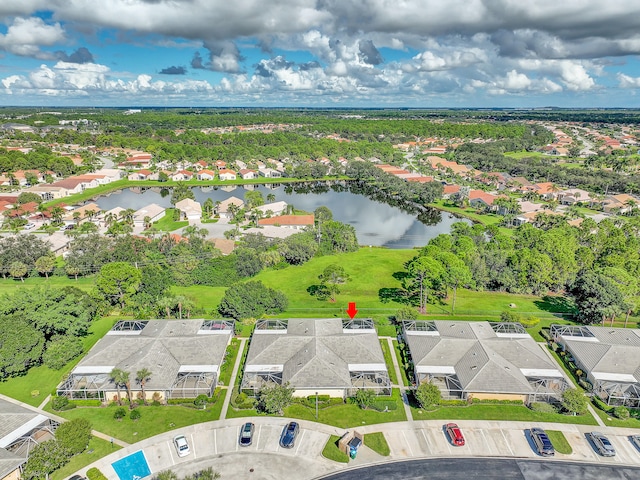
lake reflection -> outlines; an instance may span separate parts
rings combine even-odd
[[[274,194],[276,201],[284,201],[295,206],[296,209],[312,212],[319,206],[327,206],[333,213],[334,219],[351,225],[355,228],[358,240],[361,245],[383,246],[391,248],[410,248],[424,245],[432,238],[442,233],[449,233],[452,224],[461,221],[471,223],[467,220],[456,218],[445,212],[430,209],[419,216],[428,225],[418,220],[416,213],[408,213],[397,207],[385,204],[336,186],[339,191],[324,187],[322,193],[296,193],[291,186],[280,186],[272,188],[250,186],[262,192],[265,200],[268,194]],[[95,201],[103,211],[119,206],[136,210],[152,203],[171,208],[170,194],[155,187],[147,189],[132,188],[113,193],[108,196],[99,197]],[[239,185],[237,188],[193,187],[195,199],[202,204],[209,197],[215,202],[224,200],[233,196],[243,199],[247,190]]]

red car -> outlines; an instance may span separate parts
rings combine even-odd
[[[465,445],[465,440],[463,435],[460,429],[457,424],[453,423],[449,423],[445,425],[446,432],[452,444],[456,446],[461,446]]]

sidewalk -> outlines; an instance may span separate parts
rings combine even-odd
[[[404,408],[407,420],[412,421],[413,419],[407,396],[407,391],[410,388],[402,385],[402,377],[399,364],[396,355],[392,337],[384,337],[388,343],[396,376],[398,383],[397,385],[393,385],[394,388],[399,388],[400,390]]]

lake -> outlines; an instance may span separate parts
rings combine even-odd
[[[267,187],[261,186],[197,187],[192,188],[196,201],[202,203],[209,197],[215,202],[222,201],[233,196],[243,199],[248,187],[262,192],[265,199],[268,194],[274,194],[276,201],[284,201],[298,209],[310,212],[321,206],[327,206],[332,212],[335,220],[352,225],[355,229],[359,243],[364,246],[368,245],[402,249],[424,246],[429,240],[443,233],[449,233],[452,223],[463,221],[470,224],[470,220],[457,218],[445,212],[430,208],[422,211],[401,208],[377,201],[352,191],[348,186],[335,185],[331,186],[324,185],[318,186],[288,184]],[[94,200],[103,211],[117,207],[130,208],[136,210],[152,203],[168,208],[172,207],[170,201],[171,195],[168,189],[152,188],[130,188],[99,197]]]

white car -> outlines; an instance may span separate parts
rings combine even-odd
[[[186,438],[184,435],[179,435],[174,438],[174,443],[179,457],[183,457],[190,454],[190,448]]]
[[[34,228],[35,228],[36,225],[35,224],[30,222],[31,223],[27,223],[24,227],[25,230],[30,230]]]

